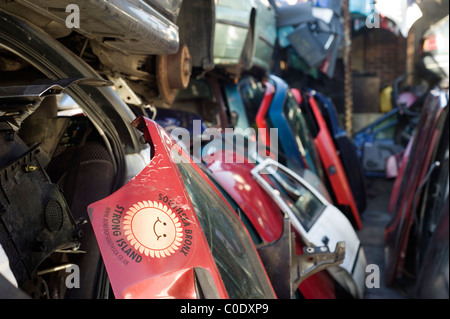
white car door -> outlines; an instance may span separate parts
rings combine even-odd
[[[364,294],[366,261],[363,249],[356,233],[350,222],[344,214],[328,201],[313,187],[303,178],[283,165],[268,157],[252,170],[252,175],[273,199],[284,213],[289,217],[294,228],[307,246],[321,246],[325,245],[332,249],[339,242],[344,241],[346,246],[344,260],[342,264],[327,269],[334,278],[350,293],[356,298],[362,298]]]

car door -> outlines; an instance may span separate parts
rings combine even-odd
[[[252,175],[260,185],[279,206],[291,219],[293,227],[297,230],[306,246],[316,246],[325,245],[331,248],[336,246],[340,241],[344,241],[346,250],[345,257],[343,263],[337,267],[327,268],[333,277],[356,298],[362,298],[365,290],[365,275],[366,259],[359,239],[352,225],[345,215],[329,202],[304,179],[288,168],[268,158],[252,169]],[[270,176],[271,180],[266,179]]]
[[[152,147],[152,162],[126,185],[110,196],[89,206],[89,213],[92,223],[116,298],[274,298],[275,294],[247,231],[226,201],[179,145],[174,143],[169,134],[153,121],[141,117],[134,120],[133,125],[144,133],[144,138]]]
[[[336,293],[336,284],[328,272],[322,270],[343,262],[345,251],[345,245],[340,244],[339,249],[332,247],[334,251],[318,247],[305,246],[298,234],[294,234],[290,220],[275,202],[258,183],[252,176],[251,171],[257,164],[243,154],[225,147],[219,156],[206,160],[208,169],[223,191],[234,205],[242,220],[246,220],[247,229],[252,230],[254,241],[276,292],[279,298],[296,298],[300,296],[309,299],[332,299],[341,297]],[[233,161],[226,161],[232,157]]]
[[[386,254],[386,279],[388,284],[392,284],[396,280],[401,277],[405,264],[408,244],[411,230],[415,220],[415,210],[417,198],[421,193],[423,185],[434,168],[433,160],[442,135],[444,124],[448,119],[447,115],[448,111],[448,97],[447,93],[437,88],[433,88],[429,93],[425,102],[414,139],[412,142],[408,159],[405,163],[404,172],[397,178],[402,178],[398,182],[396,192],[391,196],[389,208],[391,209],[392,217],[385,230]]]
[[[320,111],[319,107],[312,95],[305,91],[300,106],[304,113],[312,136],[317,147],[327,180],[335,197],[335,202],[337,206],[347,217],[352,223],[356,229],[362,229],[362,224],[359,211],[347,176],[342,162],[327,126],[326,122]]]
[[[326,123],[329,131],[332,136],[335,146],[337,150],[346,174],[355,199],[356,204],[360,213],[364,211],[367,205],[367,198],[364,174],[361,164],[357,156],[354,144],[340,124],[336,110],[331,99],[320,93],[314,90],[308,90],[317,102],[317,104]]]

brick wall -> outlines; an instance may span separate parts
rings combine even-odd
[[[353,111],[356,113],[376,113],[380,111],[379,98],[379,93],[381,88],[393,84],[394,80],[400,76],[405,74],[407,65],[407,40],[400,35],[396,36],[391,32],[384,29],[377,29],[364,29],[352,38],[352,55],[353,85]]]
[[[364,71],[368,73],[374,73],[380,78],[380,86],[391,85],[397,77],[404,74],[406,69],[406,40],[402,35],[396,36],[387,30],[381,29],[371,29],[370,31],[365,33],[364,50]]]

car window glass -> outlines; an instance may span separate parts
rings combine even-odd
[[[277,170],[276,174],[281,178],[289,185],[289,189],[288,189],[280,184],[273,175],[270,178],[273,187],[277,189],[279,194],[288,205],[300,222],[306,231],[309,231],[325,209],[325,205],[308,189],[296,180],[292,178],[288,175],[282,172],[282,170]]]
[[[189,163],[178,163],[179,169],[199,220],[230,298],[246,299],[251,298],[273,298],[273,292],[257,253],[250,238],[237,217],[215,191]]]
[[[203,171],[210,179],[218,189],[228,202],[233,209],[237,214],[239,218],[243,223],[250,235],[255,246],[259,245],[263,243],[262,239],[248,217],[246,215],[241,208],[227,191],[217,182],[212,174],[208,172],[207,168],[204,167],[203,164],[198,165],[201,167]]]

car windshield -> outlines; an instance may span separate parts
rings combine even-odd
[[[207,182],[202,177],[190,163],[177,163],[178,167],[207,240],[230,299],[274,298],[273,290],[267,278],[263,267],[251,240],[238,218]]]

